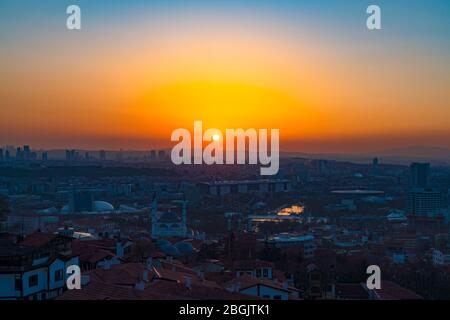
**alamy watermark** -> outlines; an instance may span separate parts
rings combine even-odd
[[[66,14],[70,15],[66,18],[66,26],[68,30],[81,30],[81,8],[77,5],[69,5],[66,9]],[[381,10],[380,6],[372,4],[367,7],[366,12],[369,16],[366,21],[366,25],[369,30],[381,30]]]
[[[180,128],[173,131],[171,137],[171,141],[178,142],[173,148],[171,154],[171,160],[175,165],[188,164],[205,164],[209,165],[216,164],[221,165],[246,164],[261,164],[260,175],[274,175],[278,173],[279,167],[279,129],[270,129],[270,136],[268,129],[246,129],[226,129],[225,138],[220,130],[216,129],[208,129],[203,133],[203,125],[202,121],[194,121],[193,139],[188,129]],[[268,144],[270,138],[270,153]]]

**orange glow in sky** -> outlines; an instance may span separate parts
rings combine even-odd
[[[418,49],[407,54],[392,41],[390,47],[375,41],[358,45],[358,39],[336,39],[313,29],[293,34],[284,24],[255,21],[250,24],[217,22],[201,19],[169,18],[162,23],[156,21],[152,26],[132,25],[126,30],[97,30],[76,35],[56,35],[57,41],[45,34],[13,46],[1,54],[2,75],[0,81],[1,111],[0,144],[28,144],[46,148],[60,147],[145,149],[170,145],[170,133],[177,128],[192,128],[194,120],[202,120],[206,128],[280,128],[281,148],[306,152],[368,150],[401,144],[408,145],[423,141],[448,146],[441,137],[450,137],[449,65],[443,65],[442,57],[427,55],[426,49]]]

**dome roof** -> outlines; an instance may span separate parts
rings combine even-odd
[[[93,204],[93,211],[98,212],[102,212],[113,211],[114,209],[113,205],[105,201],[94,201]]]
[[[159,239],[158,241],[157,239],[156,246],[160,248],[161,248],[165,246],[170,246],[171,244],[171,242],[165,239]]]
[[[191,243],[186,241],[182,241],[178,242],[174,245],[181,255],[185,255],[190,254],[194,251],[194,249]]]
[[[165,212],[159,217],[158,222],[161,223],[176,223],[180,222],[180,218],[178,216],[175,212],[169,211],[170,212]]]
[[[180,256],[180,252],[179,251],[175,246],[171,245],[165,245],[167,246],[162,246],[161,249],[163,253],[169,256],[177,257]]]
[[[94,201],[92,204],[92,212],[98,213],[101,212],[109,212],[114,211],[114,206],[111,204],[105,201]],[[69,205],[64,205],[66,206],[63,206],[60,212],[63,214],[67,214],[72,212],[69,210],[71,210]]]

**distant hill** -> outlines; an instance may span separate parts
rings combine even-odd
[[[450,160],[450,149],[438,147],[411,146],[407,147],[389,149],[378,152],[379,155],[387,156],[404,157],[410,158],[411,157],[421,158],[442,159],[446,159]]]

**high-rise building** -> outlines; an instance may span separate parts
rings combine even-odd
[[[21,148],[19,147],[17,147],[16,150],[16,160],[22,160],[23,158],[23,152]]]
[[[101,161],[105,161],[106,159],[106,152],[104,150],[100,150],[99,152],[99,156]]]
[[[430,164],[428,163],[412,163],[410,166],[410,183],[412,187],[417,188],[427,188],[428,186],[428,179],[430,168]]]
[[[92,212],[93,210],[93,194],[88,191],[75,191],[70,194],[69,203],[69,212]]]
[[[152,161],[156,161],[157,159],[157,155],[156,150],[151,150],[150,153],[150,160]]]
[[[73,150],[66,150],[66,161],[74,161],[78,159],[78,153],[77,151],[72,149]]]
[[[432,189],[417,188],[409,190],[407,201],[407,209],[408,213],[415,215],[424,216],[433,216],[442,212],[447,209],[447,203],[446,198],[444,193],[438,190]]]
[[[159,150],[158,153],[158,160],[162,161],[165,160],[165,151],[163,150]]]
[[[4,156],[3,149],[0,148],[0,162],[4,161]]]
[[[29,145],[24,145],[23,148],[23,158],[26,160],[30,160],[31,158],[31,150]]]
[[[46,152],[43,152],[41,156],[42,160],[43,161],[47,161],[48,159],[48,152],[44,151]]]

